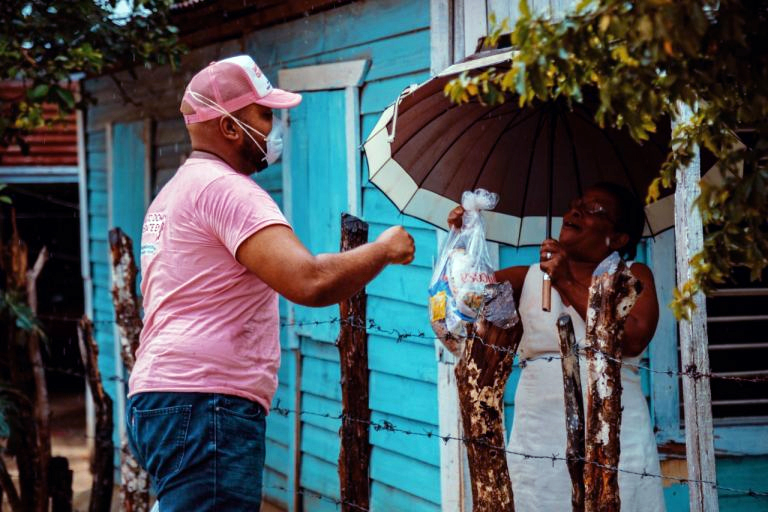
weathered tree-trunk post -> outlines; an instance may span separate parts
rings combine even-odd
[[[486,322],[481,312],[476,325],[476,334],[466,339],[463,351],[455,369],[464,436],[467,440],[467,454],[472,485],[473,512],[514,512],[514,504],[512,488],[506,456],[505,435],[503,424],[503,401],[505,386],[513,366],[514,356],[522,336],[522,323],[518,321],[514,326],[508,329],[502,329]]]
[[[40,338],[38,332],[33,331],[27,333],[27,348],[35,383],[35,415],[38,452],[40,456],[40,471],[41,485],[38,489],[39,511],[48,512],[49,490],[49,466],[51,458],[50,419],[50,410],[45,372],[40,347]],[[37,280],[48,258],[47,248],[43,246],[32,269],[27,271],[26,286],[27,301],[33,315],[37,316]]]
[[[557,325],[559,337],[564,386],[565,411],[567,442],[566,453],[567,465],[572,484],[572,512],[583,512],[585,507],[584,494],[584,473],[585,439],[584,412],[578,348],[571,318],[568,314],[563,314],[558,318]]]
[[[370,483],[369,472],[371,448],[369,440],[369,423],[371,415],[369,404],[369,378],[366,321],[366,311],[367,297],[364,288],[349,299],[339,303],[341,322],[340,333],[337,342],[340,358],[342,395],[342,421],[340,429],[341,444],[339,458],[339,475],[341,491],[342,511],[350,511],[369,508],[370,500]],[[351,215],[341,214],[341,251],[348,251],[366,243],[368,239],[368,224]]]
[[[8,502],[12,512],[24,512],[21,500],[17,492],[12,479],[5,465],[5,463],[2,457],[0,457],[0,489],[5,492]]]
[[[586,462],[584,472],[585,494],[585,508],[588,512],[621,510],[617,471],[620,455],[621,395],[622,391],[621,374],[621,342],[626,317],[633,306],[642,287],[641,283],[632,275],[624,261],[617,257],[611,264],[607,260],[596,269],[590,289],[587,314],[586,343],[588,367],[588,409],[586,425]]]
[[[93,324],[84,316],[78,327],[78,336],[81,355],[94,403],[95,415],[95,437],[93,457],[91,463],[91,470],[93,477],[89,512],[108,512],[111,508],[112,495],[114,483],[114,444],[112,436],[113,432],[113,401],[104,389],[98,365],[98,346],[93,338]]]
[[[34,433],[34,405],[24,392],[7,386],[6,388],[0,389],[0,393],[16,406],[16,421],[19,423],[18,430],[25,431],[30,428]],[[26,505],[16,488],[1,455],[0,458],[0,492],[0,498],[4,492],[12,512],[28,512],[31,508]],[[22,439],[15,441],[23,443],[21,447],[16,447],[17,451],[20,448],[24,449],[31,440],[28,434],[23,435]],[[12,439],[2,439],[2,444],[0,444],[0,456],[7,445],[11,443]],[[15,453],[18,466],[20,457]],[[21,472],[18,477],[21,478]]]
[[[35,500],[39,496],[35,492],[37,482],[35,478],[37,474],[39,457],[36,441],[36,427],[33,398],[28,396],[26,392],[11,388],[2,390],[2,394],[8,396],[16,407],[14,417],[17,427],[8,440],[9,449],[7,453],[15,457],[18,473],[18,492],[14,486],[14,483],[4,464],[0,468],[0,484],[6,493],[14,512],[27,512],[39,510],[39,507]],[[18,506],[14,510],[14,503]]]
[[[120,337],[122,361],[129,374],[135,362],[135,353],[138,348],[143,324],[140,315],[140,308],[136,292],[137,269],[133,254],[132,240],[119,228],[115,228],[109,231],[111,254],[113,287],[112,291],[116,322]],[[126,439],[121,439],[121,501],[126,512],[149,512],[150,477],[140,466],[129,449]]]
[[[69,467],[68,459],[64,457],[52,457],[49,466],[49,493],[51,497],[51,512],[72,512],[72,508],[73,492],[72,488],[73,478],[73,472]]]
[[[113,287],[112,291],[116,322],[120,334],[121,356],[127,370],[131,372],[135,362],[135,354],[139,345],[140,335],[143,324],[140,315],[140,308],[136,291],[137,269],[133,254],[133,242],[120,228],[115,228],[109,231],[109,238],[111,253]]]
[[[23,392],[31,399],[33,405],[30,418],[25,417],[23,423],[25,427],[16,447],[16,459],[19,472],[20,488],[20,499],[25,510],[36,512],[48,512],[48,466],[51,452],[49,422],[50,413],[48,404],[46,380],[40,350],[38,333],[34,327],[28,331],[12,326],[9,347],[10,373],[12,385]],[[7,289],[10,293],[15,294],[18,301],[27,303],[33,316],[36,310],[36,280],[47,258],[47,251],[43,247],[33,270],[28,269],[28,247],[20,238],[16,222],[15,210],[12,210],[12,233],[8,254],[8,259],[5,265],[7,276]]]
[[[708,374],[710,370],[708,349],[706,299],[700,291],[694,297],[695,309],[691,312],[688,320],[683,319],[679,323],[680,360],[682,368],[689,374],[682,378],[687,466],[689,482],[689,507],[691,512],[717,512],[719,507],[717,490],[714,485],[717,479],[716,474],[710,380],[705,378],[696,378],[695,374]],[[690,262],[692,257],[702,250],[704,242],[703,227],[700,213],[694,205],[699,192],[700,170],[700,154],[696,150],[696,155],[686,169],[678,171],[675,195],[675,226],[677,282],[682,284],[692,277],[693,271]],[[690,108],[683,106],[683,122],[692,115]]]

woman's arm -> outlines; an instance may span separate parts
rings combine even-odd
[[[524,283],[529,267],[525,266],[513,266],[496,271],[494,275],[497,282],[509,281],[512,286],[516,305],[519,308],[521,294]]]
[[[634,263],[630,269],[633,274],[644,286],[625,322],[622,350],[624,356],[633,357],[640,355],[645,349],[651,340],[655,332],[659,316],[659,308],[653,275],[646,265],[639,263]],[[561,295],[578,313],[582,318],[586,319],[589,291],[587,287],[575,280],[565,278],[552,283]]]
[[[643,289],[626,320],[624,331],[624,337],[622,349],[625,356],[634,357],[640,355],[651,341],[656,329],[659,317],[659,307],[653,274],[647,265],[636,263],[631,266],[631,271],[636,278],[642,282]]]

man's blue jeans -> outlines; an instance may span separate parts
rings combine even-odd
[[[138,394],[128,399],[126,416],[129,444],[138,461],[150,474],[162,512],[217,511],[258,511],[260,507],[265,450],[265,410],[258,404],[243,398],[219,394],[153,392]]]

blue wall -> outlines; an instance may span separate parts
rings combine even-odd
[[[100,348],[98,362],[105,390],[113,400],[115,426],[119,418],[117,397],[122,391],[122,383],[117,379],[114,343],[114,312],[111,293],[111,271],[109,257],[108,230],[109,202],[107,171],[107,152],[106,129],[88,131],[86,135],[89,231],[89,258],[93,287],[93,309],[94,337]],[[119,431],[116,427],[113,438],[115,443],[115,460],[118,465],[120,458],[119,450],[120,444]]]

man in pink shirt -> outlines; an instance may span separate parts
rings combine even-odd
[[[410,264],[414,255],[414,241],[402,227],[392,227],[370,243],[346,253],[311,255],[298,239],[272,198],[249,177],[279,158],[282,147],[279,120],[273,119],[272,108],[292,108],[302,100],[300,95],[274,88],[249,56],[239,56],[213,63],[193,77],[185,91],[181,106],[191,139],[193,153],[156,197],[146,214],[141,242],[142,290],[146,320],[130,382],[126,416],[129,441],[138,461],[151,475],[162,511],[257,511],[260,506],[265,444],[265,418],[277,386],[277,372],[280,362],[278,293],[298,304],[318,307],[337,303],[361,289],[388,264]]]

